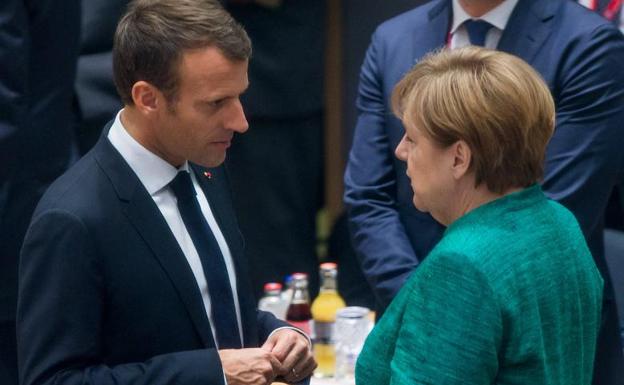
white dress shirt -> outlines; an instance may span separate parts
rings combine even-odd
[[[482,16],[478,18],[474,18],[467,14],[460,4],[458,0],[453,0],[452,5],[453,15],[453,19],[450,32],[450,48],[461,48],[470,45],[468,33],[463,23],[469,19],[478,20],[483,20],[489,23],[493,26],[487,33],[485,43],[485,48],[495,49],[500,41],[503,32],[516,5],[519,0],[505,0],[499,5]]]
[[[190,171],[187,163],[177,169],[167,162],[144,147],[131,136],[124,127],[120,119],[122,109],[117,115],[107,137],[113,146],[121,155],[131,168],[152,198],[162,214],[185,256],[192,271],[200,291],[215,343],[217,343],[216,332],[211,311],[211,303],[206,280],[200,258],[181,216],[177,206],[177,200],[172,190],[168,185],[175,177],[180,170]],[[211,230],[217,241],[224,259],[234,300],[236,315],[241,342],[243,341],[242,326],[237,291],[235,271],[231,253],[224,237],[217,223],[204,193],[196,179],[192,171],[191,176],[201,210],[209,225]]]

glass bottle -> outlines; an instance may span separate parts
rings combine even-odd
[[[321,285],[319,296],[314,300],[311,310],[314,322],[314,353],[318,366],[314,373],[316,377],[333,377],[335,369],[335,331],[334,327],[336,316],[338,310],[345,307],[345,303],[336,290],[337,266],[335,263],[324,263],[320,265]]]
[[[264,284],[264,296],[260,300],[258,304],[258,309],[264,311],[270,312],[278,318],[280,319],[284,319],[286,314],[287,302],[281,298],[281,294],[282,284],[274,282]]]
[[[292,276],[293,294],[287,311],[286,320],[294,326],[302,330],[310,336],[311,331],[311,321],[312,317],[310,309],[310,304],[308,288],[308,276],[304,273],[294,273]]]
[[[284,289],[281,294],[281,296],[284,301],[287,305],[287,308],[292,299],[294,288],[293,290],[292,274],[285,276],[284,285]]]

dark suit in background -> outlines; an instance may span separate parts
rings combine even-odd
[[[609,199],[605,215],[605,227],[624,231],[624,175],[621,175],[618,187],[613,192]],[[622,6],[624,3],[617,0],[598,0],[595,4],[595,11],[610,21],[622,31],[624,32],[624,25],[621,18]],[[618,3],[619,1],[619,7],[614,6]]]
[[[86,153],[97,141],[101,133],[101,129],[122,106],[113,82],[112,63],[112,56],[113,36],[118,21],[124,11],[129,0],[82,0],[82,22],[80,46],[75,86],[76,98],[76,104],[75,108],[77,136],[81,154]]]
[[[3,0],[0,4],[0,383],[5,385],[17,384],[17,374],[15,352],[15,312],[17,293],[17,268],[19,251],[33,210],[47,186],[69,166],[75,153],[71,109],[80,23],[80,4],[78,0],[57,1],[47,0]]]
[[[515,54],[529,63],[542,75],[552,91],[557,107],[557,128],[547,150],[543,187],[550,197],[562,203],[574,213],[578,220],[605,281],[604,323],[596,360],[595,384],[621,384],[622,357],[613,293],[605,262],[602,239],[604,210],[607,200],[623,169],[624,71],[624,38],[611,24],[568,0],[541,1],[523,0],[518,2],[498,45],[498,49]],[[346,187],[345,200],[349,208],[352,236],[366,276],[373,287],[383,309],[392,299],[409,275],[437,242],[443,229],[430,215],[419,212],[412,204],[412,192],[405,171],[405,164],[394,157],[393,151],[404,133],[402,125],[391,113],[389,98],[394,86],[419,58],[446,43],[452,9],[450,0],[436,0],[382,24],[374,35],[362,68],[359,95],[357,103],[360,113],[345,178]]]
[[[109,384],[113,383],[154,385],[177,384],[220,384],[224,381],[220,361],[197,283],[178,243],[154,201],[136,175],[106,137],[102,137],[93,150],[53,184],[39,204],[24,244],[20,269],[20,299],[18,309],[18,339],[21,384]],[[204,177],[204,168],[191,165],[230,249],[237,274],[237,286],[243,332],[244,347],[257,347],[275,328],[287,325],[268,313],[257,311],[246,277],[246,264],[243,258],[242,241],[232,211],[226,177],[221,167],[211,170],[212,178]]]
[[[236,135],[226,161],[231,178],[234,204],[245,240],[254,293],[259,297],[264,283],[271,281],[282,282],[285,275],[298,271],[310,274],[310,291],[313,296],[318,290],[318,265],[316,251],[316,214],[322,202],[322,116],[323,52],[325,33],[325,0],[284,0],[277,8],[268,8],[253,3],[239,4],[235,1],[225,1],[228,10],[246,29],[252,41],[253,53],[249,68],[250,87],[241,99],[251,128],[245,135]]]

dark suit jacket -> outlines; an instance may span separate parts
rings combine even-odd
[[[606,282],[605,305],[611,314],[609,335],[604,337],[609,352],[603,362],[621,356],[612,290],[604,258],[602,238],[604,208],[615,183],[623,169],[624,125],[624,38],[614,26],[576,3],[565,0],[521,0],[514,9],[497,48],[516,55],[532,65],[543,77],[553,94],[557,109],[557,128],[547,150],[543,187],[550,197],[564,204],[578,219],[596,262]],[[425,54],[445,45],[452,11],[451,0],[435,0],[383,23],[375,33],[363,64],[357,106],[360,113],[345,176],[345,200],[349,209],[352,238],[364,270],[384,309],[413,270],[437,242],[443,230],[430,215],[419,212],[413,207],[411,190],[404,163],[394,157],[393,151],[404,133],[401,123],[392,115],[389,101],[392,90],[401,77]],[[602,344],[599,354],[606,348]]]
[[[21,384],[174,384],[219,384],[223,382],[223,374],[200,293],[190,268],[177,242],[153,200],[127,164],[106,138],[102,137],[93,150],[53,184],[41,200],[29,229],[21,256],[18,310],[18,353]],[[211,180],[203,176],[204,169],[192,165],[230,248],[235,264],[245,347],[257,347],[275,328],[286,325],[268,313],[257,311],[248,284],[242,250],[242,240],[230,206],[226,177],[222,168],[213,169]]]
[[[253,55],[250,62],[249,73],[250,87],[241,98],[247,116],[252,119],[263,118],[280,119],[307,117],[321,112],[323,103],[322,89],[323,79],[325,27],[325,0],[283,0],[279,7],[271,9],[255,4],[234,4],[227,0],[222,0],[227,9],[237,21],[243,25],[251,38],[253,46]]]
[[[85,153],[94,146],[100,135],[102,128],[122,106],[113,81],[112,55],[113,39],[117,23],[125,10],[129,0],[82,0],[82,15],[80,47],[75,85],[76,103],[75,108],[77,133],[81,154]]]
[[[19,251],[30,219],[38,201],[49,184],[65,171],[70,162],[74,143],[71,111],[73,79],[75,75],[80,23],[80,2],[76,0],[59,1],[47,0],[1,0],[0,5],[0,384],[17,384],[17,373],[15,353],[15,318],[17,291],[17,268]]]

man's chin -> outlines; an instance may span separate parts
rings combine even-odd
[[[205,168],[213,168],[218,167],[224,163],[225,159],[225,154],[224,153],[222,157],[217,157],[204,158],[196,160],[191,160],[192,162],[197,164]]]

